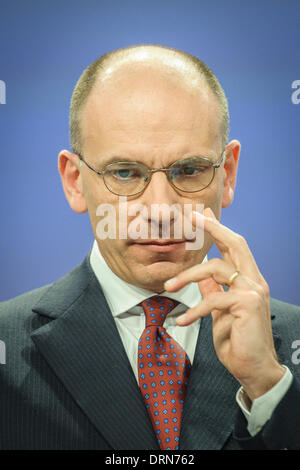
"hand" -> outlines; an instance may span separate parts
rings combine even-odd
[[[241,384],[251,401],[265,393],[271,388],[283,377],[285,370],[278,362],[273,340],[271,324],[269,287],[260,272],[245,239],[220,223],[215,217],[211,209],[206,207],[204,214],[193,214],[193,222],[199,226],[199,221],[204,230],[210,234],[221,253],[222,259],[214,258],[205,263],[193,266],[165,283],[165,290],[172,292],[177,291],[190,282],[198,282],[203,299],[197,306],[189,309],[177,319],[178,325],[185,326],[190,324],[199,318],[211,314],[213,323],[213,335],[214,345],[218,359]],[[227,292],[223,290],[222,285],[226,284],[231,276],[236,270],[240,271]]]

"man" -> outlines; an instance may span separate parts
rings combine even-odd
[[[81,76],[72,95],[70,120],[72,152],[61,150],[58,164],[66,197],[72,209],[80,214],[88,211],[95,238],[93,248],[81,265],[57,282],[3,303],[0,315],[1,340],[5,341],[7,360],[1,367],[1,413],[0,442],[3,449],[277,449],[300,449],[300,368],[291,361],[291,345],[300,326],[300,308],[268,298],[269,290],[244,239],[220,223],[221,209],[230,205],[233,199],[241,144],[236,140],[227,143],[229,121],[226,97],[216,77],[199,59],[181,51],[156,45],[121,48],[98,59]],[[185,232],[179,237],[174,235],[181,223],[178,213],[165,211],[173,206],[183,209],[191,206],[190,220],[196,230],[204,230],[203,245],[196,249],[187,249],[188,237]],[[104,208],[113,208],[116,226],[106,238],[103,228]],[[128,227],[136,220],[137,207],[142,208],[137,218],[139,225],[148,228],[146,236],[135,236],[138,231]],[[207,259],[206,255],[213,243],[220,249],[221,259]],[[127,236],[119,236],[125,208]],[[164,205],[160,213],[151,210],[157,204]],[[171,229],[168,238],[162,235],[167,225]]]

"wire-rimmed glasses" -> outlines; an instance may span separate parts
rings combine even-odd
[[[88,164],[84,159],[82,155],[78,154],[81,161],[85,163],[88,168],[97,174],[103,177],[104,183],[108,190],[113,193],[120,196],[133,196],[143,192],[151,180],[153,173],[160,171],[165,172],[169,183],[175,188],[180,191],[191,193],[201,191],[208,187],[214,179],[215,174],[215,170],[221,166],[225,158],[225,150],[224,150],[218,163],[213,163],[209,158],[200,156],[191,157],[174,162],[166,168],[157,168],[151,169],[144,164],[140,162],[123,161],[110,163],[102,170],[97,170]]]

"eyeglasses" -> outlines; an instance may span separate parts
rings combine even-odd
[[[184,192],[191,193],[201,191],[208,187],[212,182],[214,178],[216,169],[220,167],[225,158],[225,149],[222,154],[219,162],[213,163],[208,157],[193,157],[177,161],[166,168],[149,169],[144,163],[125,161],[109,163],[102,171],[96,170],[87,163],[79,153],[78,155],[81,161],[85,163],[88,168],[97,174],[103,176],[104,183],[108,190],[113,193],[120,196],[133,196],[143,192],[147,185],[150,183],[153,173],[160,171],[165,172],[169,183],[175,188]]]

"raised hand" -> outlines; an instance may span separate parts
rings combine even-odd
[[[193,213],[193,222],[209,233],[220,251],[222,259],[215,258],[187,269],[165,283],[165,290],[172,292],[177,291],[190,282],[198,282],[203,299],[197,306],[189,309],[177,319],[178,325],[185,326],[190,324],[199,318],[211,314],[213,321],[213,337],[216,353],[220,361],[241,384],[251,401],[265,393],[277,383],[284,375],[285,369],[278,361],[273,341],[270,314],[270,302],[269,287],[259,270],[252,254],[245,239],[220,223],[215,217],[211,209],[207,207],[203,214]],[[230,285],[228,291],[224,291],[222,285]]]

